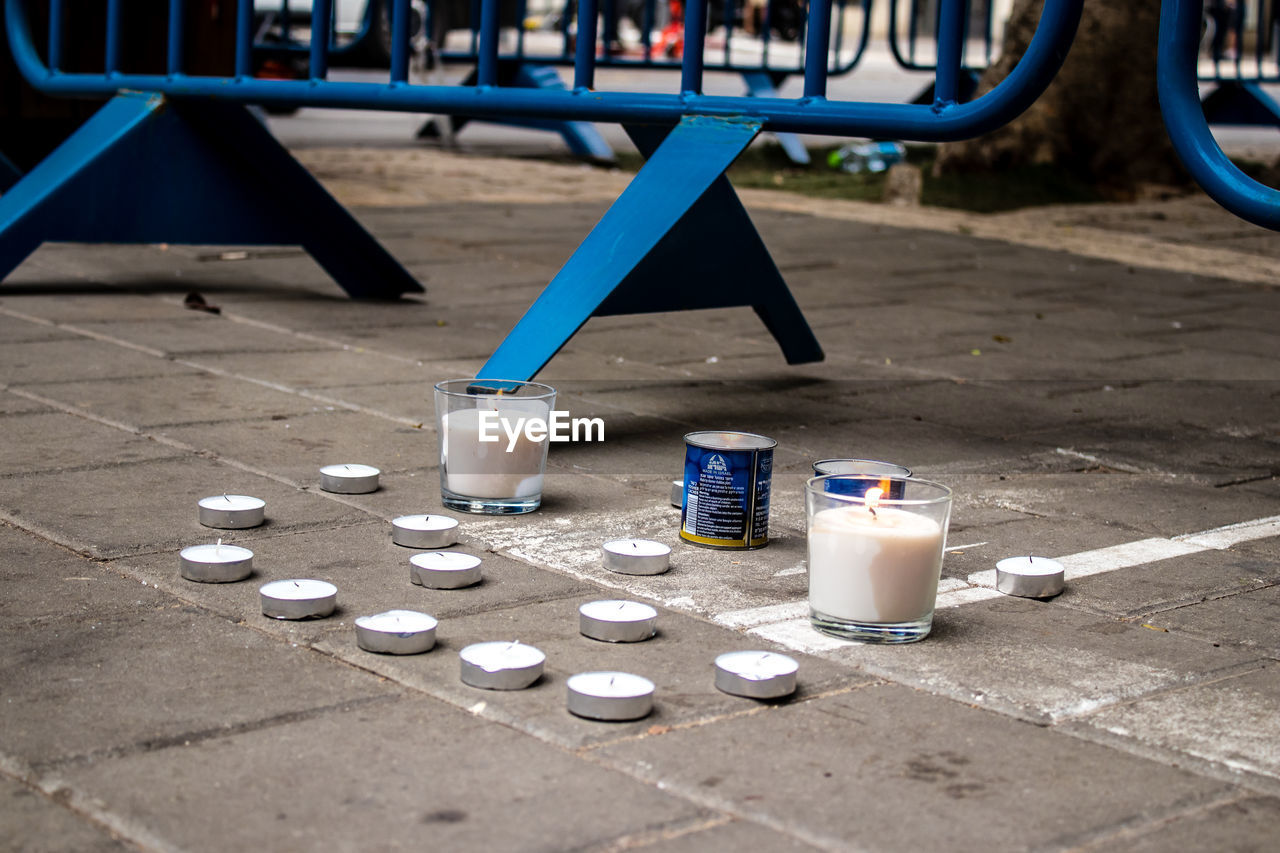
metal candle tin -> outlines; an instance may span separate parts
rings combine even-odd
[[[654,540],[635,539],[622,539],[605,542],[602,547],[602,564],[612,572],[631,575],[655,575],[669,571],[671,548]]]
[[[250,496],[223,494],[203,498],[198,503],[198,522],[205,526],[220,529],[244,529],[258,526],[264,522],[265,500]]]
[[[397,517],[392,520],[393,529],[392,540],[397,545],[414,548],[435,549],[448,547],[456,543],[459,523],[456,519],[445,515],[418,514]]]
[[[640,642],[653,637],[656,632],[657,611],[653,607],[639,602],[620,600],[600,600],[584,603],[579,608],[579,622],[580,632],[583,636],[606,642]]]
[[[721,691],[734,695],[758,699],[774,699],[788,696],[796,690],[796,675],[799,665],[792,657],[776,653],[763,651],[738,651],[719,655],[715,661],[715,686]]]
[[[435,646],[437,620],[429,615],[416,611],[392,610],[387,612],[357,618],[354,623],[357,643],[360,648],[375,653],[403,655],[424,653]]]
[[[264,615],[275,619],[296,620],[329,616],[336,608],[337,588],[328,582],[312,579],[276,580],[260,587],[261,608]]]
[[[509,642],[496,641],[471,644],[460,650],[460,676],[463,683],[479,688],[497,690],[515,690],[527,688],[542,676],[546,655],[535,647],[522,644],[517,641]]]
[[[684,484],[682,480],[673,480],[671,484],[671,489],[670,502],[673,507],[682,508],[684,497]]]
[[[340,494],[364,494],[376,491],[379,487],[380,470],[375,467],[359,464],[337,464],[320,468],[320,487],[323,491]]]
[[[777,441],[757,434],[729,431],[705,431],[686,434],[686,456],[684,474],[685,493],[680,535],[686,542],[721,549],[747,549],[763,547],[768,541],[768,520],[773,454]]]
[[[438,551],[415,554],[410,557],[410,579],[412,583],[432,589],[459,589],[479,583],[482,578],[481,559],[473,555],[457,552],[445,552]]]
[[[997,563],[997,590],[1008,595],[1032,598],[1050,598],[1061,593],[1065,586],[1065,570],[1061,563],[1047,558],[1026,556],[1003,559]]]
[[[249,549],[233,545],[219,543],[192,546],[182,549],[179,562],[180,576],[188,580],[204,583],[220,583],[240,581],[250,576],[253,570],[253,552]]]
[[[594,720],[615,721],[635,720],[648,715],[652,709],[655,686],[649,679],[629,673],[604,671],[579,673],[567,679],[567,708],[574,715]]]
[[[911,470],[898,464],[872,460],[840,458],[819,460],[813,463],[814,476],[837,475],[855,475],[863,477],[880,477],[879,486],[889,499],[902,500],[905,490],[903,479],[913,476]],[[824,491],[829,493],[844,494],[860,498],[865,496],[866,490],[876,484],[861,480],[829,480],[824,483]]]

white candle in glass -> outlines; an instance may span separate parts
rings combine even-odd
[[[523,428],[532,418],[547,424],[551,408],[541,401],[531,400],[515,405],[499,405],[496,399],[492,402],[483,401],[480,408],[454,409],[443,416],[442,454],[445,460],[447,489],[459,495],[482,498],[509,498],[532,497],[541,494],[547,438],[531,441]],[[497,441],[480,441],[483,412],[496,412],[496,416],[486,413],[486,434],[497,437]],[[507,432],[518,430],[514,438]]]
[[[910,622],[933,611],[942,560],[944,533],[939,523],[926,516],[891,507],[870,508],[859,504],[823,510],[815,514],[809,532],[809,601],[813,609],[828,616],[862,622],[883,623]]]

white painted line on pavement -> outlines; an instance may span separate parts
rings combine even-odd
[[[1223,550],[1240,543],[1280,535],[1280,516],[1273,516],[1167,538],[1150,538],[1055,558],[1064,565],[1067,581],[1210,550]],[[857,645],[818,633],[809,625],[807,600],[801,600],[723,613],[713,617],[717,623],[774,641],[790,649],[810,653]],[[1003,595],[995,589],[996,572],[992,569],[971,574],[964,580],[944,577],[939,584],[935,609],[944,609],[997,598]]]

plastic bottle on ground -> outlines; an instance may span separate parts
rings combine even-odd
[[[852,173],[876,173],[885,171],[892,165],[903,160],[906,152],[904,144],[894,141],[869,141],[851,143],[831,152],[828,156],[828,166]]]

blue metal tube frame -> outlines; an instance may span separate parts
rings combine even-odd
[[[595,47],[597,35],[597,0],[579,0],[577,20],[578,24],[576,32],[574,89],[580,91],[590,90],[594,87]]]
[[[704,64],[704,34],[707,28],[708,4],[705,0],[696,0],[685,3],[684,35],[683,52],[681,68],[681,92],[687,95],[701,93]]]
[[[63,5],[62,0],[50,0],[50,15],[48,33],[48,48],[47,52],[49,67],[55,69],[61,68],[63,38],[62,34],[63,16]]]
[[[252,0],[237,0],[237,12],[235,42],[235,73],[237,78],[241,80],[252,76],[252,36],[253,4]]]
[[[496,86],[498,82],[498,53],[500,29],[499,0],[481,0],[481,27],[477,68],[477,85],[484,87]]]
[[[1197,65],[1203,9],[1201,0],[1163,0],[1161,11],[1157,73],[1159,101],[1174,148],[1192,176],[1216,202],[1238,216],[1263,227],[1280,231],[1280,192],[1248,177],[1227,158],[1210,131],[1198,94]]]
[[[182,74],[184,55],[183,43],[185,27],[185,0],[170,0],[168,18],[167,51],[167,70],[170,75]],[[51,60],[51,66],[56,67]]]
[[[313,0],[311,14],[310,56],[309,75],[312,82],[324,80],[327,76],[333,11],[332,0]]]
[[[935,107],[957,102],[959,93],[959,75],[962,69],[965,27],[969,3],[940,3],[937,27],[937,64],[935,84]]]
[[[108,0],[107,4],[106,19],[105,70],[108,76],[116,75],[120,70],[120,46],[121,42],[122,0]]]
[[[6,24],[13,56],[21,72],[36,88],[52,94],[109,96],[121,89],[152,91],[176,97],[213,97],[247,103],[277,104],[632,123],[673,124],[690,114],[758,119],[768,131],[899,138],[922,141],[947,141],[975,136],[1003,125],[1028,107],[1048,84],[1064,59],[1080,15],[1080,0],[1046,0],[1038,29],[1021,61],[1002,83],[976,100],[939,109],[922,105],[831,101],[824,99],[773,99],[702,95],[687,90],[679,94],[615,92],[596,92],[588,99],[575,92],[549,89],[471,88],[452,86],[395,86],[385,83],[240,79],[132,74],[107,79],[100,75],[53,73],[42,63],[32,43],[24,5],[20,0],[6,0]],[[595,45],[580,32],[579,50]]]
[[[804,94],[806,98],[824,98],[826,94],[827,76],[828,47],[830,40],[830,26],[831,4],[823,2],[810,3],[805,46]]]
[[[407,29],[409,20],[409,0],[391,0],[391,28],[392,32],[390,72],[390,79],[393,84],[407,82],[408,78],[409,52],[409,41]]]

